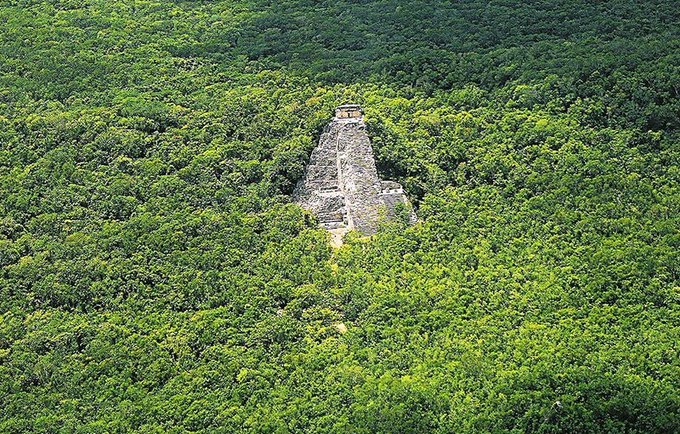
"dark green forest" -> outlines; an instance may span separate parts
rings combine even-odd
[[[334,0],[4,0],[0,5],[0,432],[7,433],[680,433],[680,8],[675,0]],[[313,216],[291,202],[291,194],[335,105],[348,102],[362,103],[381,176],[403,184],[420,218],[414,227],[386,221],[374,237],[349,233],[343,246],[335,250]]]

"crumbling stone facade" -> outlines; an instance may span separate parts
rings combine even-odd
[[[303,179],[297,184],[294,194],[295,202],[314,213],[319,219],[321,226],[329,230],[336,238],[353,229],[367,235],[375,234],[380,219],[392,219],[396,217],[398,208],[403,205],[410,221],[415,223],[416,217],[400,184],[392,181],[381,181],[377,173],[374,156],[360,107],[354,104],[339,106],[336,110],[336,116],[325,129],[317,146],[313,151]]]
[[[360,118],[363,116],[363,112],[360,106],[356,104],[346,104],[337,107],[335,111],[335,117],[339,119],[352,118]]]

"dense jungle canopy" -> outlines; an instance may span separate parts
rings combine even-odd
[[[0,5],[0,433],[250,432],[255,433],[680,433],[680,10],[676,0],[410,0],[4,0]],[[334,106],[349,101],[363,104],[381,176],[402,183],[416,207],[421,222],[410,227],[387,221],[370,240],[351,233],[341,249],[332,249],[313,216],[291,203],[291,193]]]

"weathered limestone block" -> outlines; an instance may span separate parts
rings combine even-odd
[[[376,233],[380,219],[393,219],[397,217],[397,207],[406,207],[411,224],[417,220],[401,185],[392,181],[381,181],[378,176],[374,156],[360,107],[356,105],[345,105],[336,108],[336,116],[323,132],[318,145],[313,151],[303,179],[298,182],[294,194],[295,202],[314,213],[319,219],[321,226],[331,231],[335,240],[349,230],[355,229],[363,234],[370,235]]]
[[[410,224],[414,224],[417,220],[417,217],[407,198],[402,186],[398,183],[393,181],[381,181],[381,191],[380,196],[385,205],[385,210],[387,219],[392,220],[400,217],[397,212],[401,206],[406,214],[405,216]]]

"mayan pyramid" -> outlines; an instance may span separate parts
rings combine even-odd
[[[381,181],[378,176],[373,152],[364,121],[362,111],[358,105],[349,104],[340,106],[336,109],[335,116],[322,134],[318,146],[313,150],[303,178],[297,184],[294,194],[294,201],[317,216],[321,225],[332,233],[336,239],[351,230],[356,230],[367,236],[376,233],[380,219],[395,219],[397,204],[403,204],[409,210],[411,223],[417,219],[400,184],[392,181]]]

